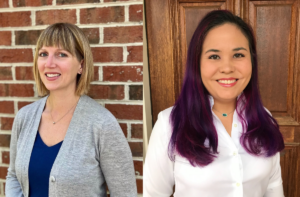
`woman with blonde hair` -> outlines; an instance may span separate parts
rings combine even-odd
[[[86,95],[93,75],[93,59],[88,40],[77,26],[66,23],[58,23],[50,26],[41,33],[37,43],[33,67],[37,90],[42,99],[22,108],[17,114],[14,121],[11,137],[10,152],[10,164],[6,181],[6,197],[16,197],[23,196],[27,197],[44,196],[74,197],[91,196],[107,196],[106,183],[111,196],[136,196],[136,185],[131,152],[123,133],[116,119],[110,112]]]

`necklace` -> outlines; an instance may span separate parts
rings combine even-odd
[[[228,113],[222,113],[218,111],[214,108],[213,107],[214,110],[222,114],[223,117],[227,117],[227,116],[235,111],[234,109],[232,112]]]
[[[76,104],[73,106],[72,107],[70,110],[68,110],[66,114],[62,116],[59,120],[55,121],[54,121],[51,111],[50,113],[53,123],[54,124],[55,124],[65,117],[77,104],[77,101]]]

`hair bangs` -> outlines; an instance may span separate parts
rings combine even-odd
[[[75,43],[76,39],[72,32],[69,28],[60,24],[56,24],[51,28],[44,30],[40,36],[40,37],[37,44],[37,50],[39,50],[44,46],[48,46],[46,47],[52,46],[60,48],[69,52],[74,56],[78,57],[77,56],[75,48],[79,47],[75,47]]]

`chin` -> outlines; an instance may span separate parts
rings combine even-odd
[[[235,99],[239,96],[235,94],[229,94],[225,95],[227,94],[224,94],[220,95],[216,95],[218,96],[213,98],[218,98],[216,99],[228,102],[235,100],[237,100]]]

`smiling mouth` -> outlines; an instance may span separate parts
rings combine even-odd
[[[44,74],[48,77],[50,78],[53,77],[57,77],[61,75],[59,74]]]
[[[238,82],[238,79],[234,79],[232,80],[217,80],[217,82],[224,84],[231,84],[236,82],[237,80]]]

